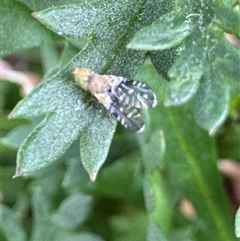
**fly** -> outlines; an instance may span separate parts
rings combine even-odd
[[[124,127],[134,132],[141,132],[144,130],[145,126],[144,122],[142,118],[137,109],[142,108],[152,108],[156,106],[157,102],[156,96],[149,86],[143,83],[123,77],[112,75],[100,75],[96,73],[88,68],[76,68],[73,72],[76,81],[79,86],[83,89],[90,92]]]

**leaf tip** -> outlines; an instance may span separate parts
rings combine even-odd
[[[36,19],[41,22],[40,16],[40,12],[33,12],[31,15]]]
[[[14,118],[14,111],[11,111],[8,116],[8,119],[10,119]]]
[[[164,138],[165,135],[163,130],[159,130],[161,131],[159,133],[161,138]]]
[[[93,173],[91,173],[90,176],[91,181],[94,182],[95,181],[97,176],[97,172]]]
[[[34,12],[31,14],[34,18],[38,18],[38,12]]]
[[[210,131],[208,132],[210,136],[213,136],[215,132],[215,130],[214,129],[210,129],[212,130],[208,130]]]
[[[172,103],[168,100],[165,100],[167,101],[163,101],[165,102],[163,103],[165,107],[169,107],[171,104]]]
[[[13,110],[8,114],[8,119],[12,119],[20,117],[17,110],[16,105]]]
[[[126,48],[129,49],[131,49],[131,44],[127,44]]]
[[[18,167],[15,172],[15,173],[12,178],[14,179],[18,177],[22,176],[22,174],[19,169]]]

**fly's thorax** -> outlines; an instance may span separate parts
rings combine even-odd
[[[83,89],[86,90],[88,90],[88,86],[91,81],[92,77],[94,76],[94,72],[92,71],[90,70],[92,69],[86,68],[78,68],[76,67],[73,72],[73,75],[74,73],[76,83]]]
[[[108,80],[109,76],[105,75],[94,74],[91,79],[89,83],[88,82],[87,90],[93,94],[94,95],[101,93],[103,93],[108,92],[111,88],[111,87]]]

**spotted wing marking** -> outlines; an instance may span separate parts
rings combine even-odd
[[[155,106],[156,106],[157,102],[156,97],[154,93],[150,88],[150,87],[143,83],[137,81],[133,81],[126,78],[122,78],[122,81],[117,85],[113,85],[111,89],[112,93],[118,98],[120,103],[123,105],[128,105],[133,106],[137,108],[151,108]]]
[[[144,130],[145,126],[144,122],[141,116],[138,112],[137,109],[131,106],[127,105],[122,105],[116,97],[112,94],[110,94],[111,98],[111,104],[109,110],[111,114],[116,117],[119,122],[126,128],[134,132],[140,132]]]

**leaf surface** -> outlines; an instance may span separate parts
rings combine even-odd
[[[166,239],[172,236],[170,232],[171,228],[167,227],[176,219],[176,214],[169,212],[165,216],[169,218],[164,224],[160,220],[159,209],[159,205],[168,199],[168,195],[172,190],[171,200],[168,201],[168,205],[174,204],[173,196],[178,197],[178,192],[191,201],[196,211],[198,219],[204,222],[204,230],[199,226],[199,230],[203,236],[203,240],[234,240],[233,229],[231,223],[231,219],[222,185],[221,177],[217,169],[215,146],[214,139],[211,137],[194,122],[194,118],[191,112],[191,106],[187,104],[184,108],[176,107],[164,107],[160,102],[156,108],[149,113],[149,119],[151,127],[149,135],[153,137],[159,131],[159,122],[165,138],[165,150],[162,155],[161,148],[157,147],[157,140],[151,142],[151,138],[145,135],[145,142],[140,143],[142,151],[147,148],[146,143],[150,142],[148,146],[155,149],[148,152],[146,158],[147,165],[151,165],[151,157],[155,160],[158,154],[158,168],[153,173],[149,173],[149,181],[147,190],[153,190],[149,194],[145,196],[146,202],[151,204],[148,210],[149,214],[154,216],[154,212],[159,213],[156,215],[159,219],[151,219],[149,228],[153,234],[157,235],[155,226],[159,227],[158,235],[163,235]],[[147,61],[143,68],[139,74],[143,79],[150,79],[153,83],[158,82],[162,83],[152,65]],[[157,94],[158,99],[163,99],[166,85],[161,85],[162,87],[158,89]],[[168,188],[169,192],[164,192],[165,188]],[[164,211],[170,210],[165,207]]]
[[[21,50],[32,48],[40,45],[45,42],[51,41],[51,36],[48,34],[46,29],[41,26],[37,21],[33,19],[31,15],[31,11],[21,4],[17,2],[13,1],[9,1],[1,0],[1,13],[5,13],[1,15],[0,30],[1,41],[0,44],[0,56],[5,56]]]
[[[23,241],[27,240],[27,237],[24,229],[18,218],[14,212],[6,206],[2,204],[0,204],[1,216],[1,225],[0,223],[1,232],[3,232],[5,238],[10,241]]]
[[[122,76],[129,77],[133,76],[138,68],[144,61],[145,53],[127,49],[126,46],[133,34],[133,32],[141,26],[149,23],[161,12],[161,8],[157,8],[152,11],[153,0],[145,1],[139,1],[135,0],[125,1],[110,1],[106,2],[96,1],[85,3],[55,7],[34,13],[34,16],[50,29],[63,36],[78,39],[86,36],[88,39],[87,45],[73,58],[55,75],[47,79],[36,88],[29,97],[26,98],[16,107],[11,116],[14,117],[23,117],[30,118],[37,115],[46,115],[44,120],[28,137],[21,146],[18,155],[16,176],[29,173],[35,170],[48,165],[56,161],[66,150],[74,140],[80,137],[80,145],[81,159],[92,180],[96,178],[97,173],[107,155],[113,134],[115,129],[116,121],[112,120],[113,124],[111,124],[105,110],[101,107],[97,105],[88,105],[87,102],[91,97],[72,83],[73,77],[72,72],[75,67],[87,67],[92,69],[98,73],[109,73]],[[139,14],[141,14],[141,21],[139,21]]]
[[[128,46],[133,49],[146,50],[156,50],[160,51],[157,55],[155,51],[151,56],[156,67],[165,78],[167,70],[162,67],[163,63],[156,59],[157,57],[161,58],[161,50],[169,50],[169,58],[172,59],[172,53],[178,53],[172,48],[183,49],[178,54],[178,58],[169,70],[167,78],[171,77],[171,82],[166,93],[165,104],[173,106],[180,105],[187,102],[195,96],[194,103],[194,113],[197,123],[212,134],[218,129],[226,118],[228,110],[230,91],[228,85],[230,80],[239,81],[240,77],[239,61],[240,57],[240,52],[235,49],[225,38],[223,32],[233,33],[239,36],[239,22],[240,16],[238,12],[225,5],[221,2],[215,1],[208,2],[208,8],[203,2],[189,1],[186,5],[185,1],[179,1],[179,5],[175,6],[173,11],[162,16],[151,25],[138,31],[130,42]],[[215,106],[209,109],[209,105]],[[207,102],[210,102],[206,109]],[[221,104],[218,105],[219,100]]]

